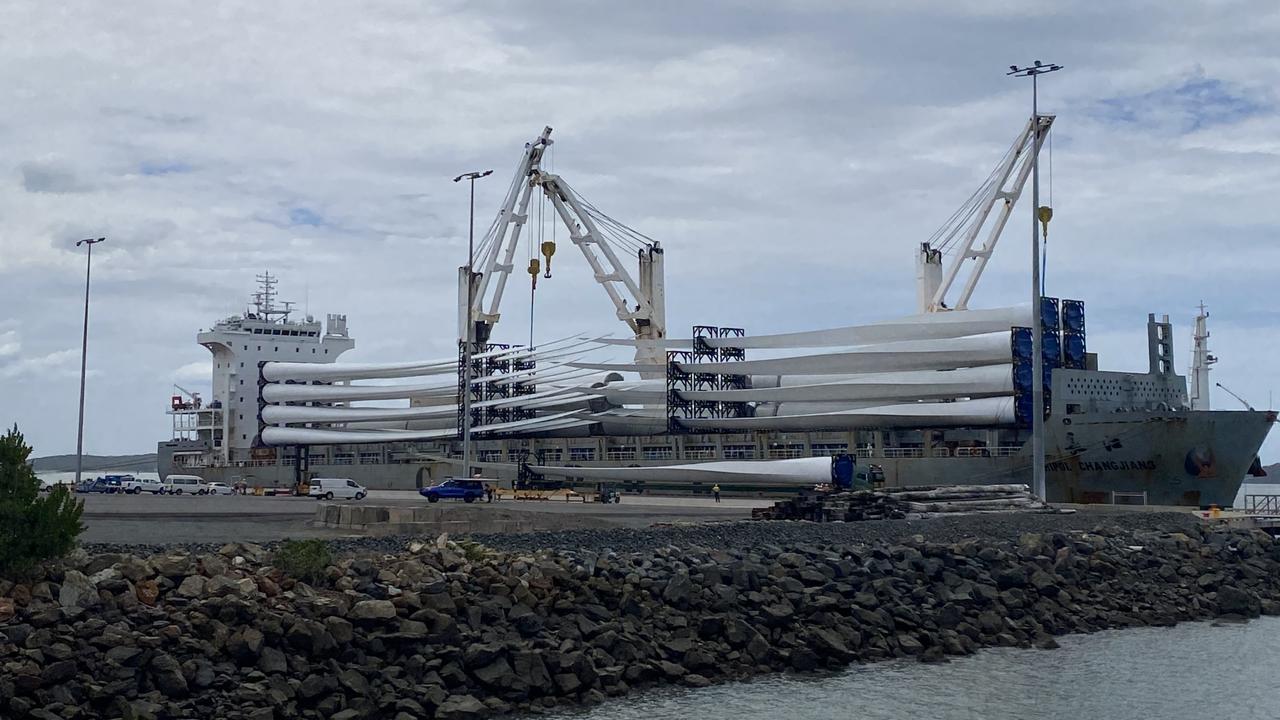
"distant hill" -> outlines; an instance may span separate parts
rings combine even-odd
[[[1263,470],[1267,473],[1267,478],[1258,478],[1252,480],[1256,481],[1262,480],[1270,482],[1280,483],[1280,463],[1276,463],[1268,466],[1264,466]]]
[[[87,472],[120,471],[153,472],[157,471],[157,457],[155,453],[149,454],[109,456],[84,455],[83,460],[83,470]],[[77,455],[70,454],[34,458],[31,462],[35,472],[72,472],[76,470]]]

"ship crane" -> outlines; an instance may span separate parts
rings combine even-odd
[[[922,243],[917,260],[918,301],[921,313],[967,309],[974,291],[995,249],[1004,228],[1032,172],[1032,159],[1044,144],[1055,117],[1051,115],[1037,115],[1040,128],[1038,143],[1030,119],[1001,161],[986,180],[927,242]],[[947,295],[965,270],[967,275],[954,302],[947,303]],[[980,245],[979,238],[994,210],[996,215]],[[950,265],[944,272],[943,255],[954,255]],[[1042,222],[1047,226],[1048,218],[1042,216]]]
[[[1254,407],[1240,396],[1223,385],[1219,382],[1215,383],[1216,387],[1221,388],[1246,407],[1247,410],[1254,411]]]
[[[176,410],[183,409],[200,409],[202,405],[202,401],[199,393],[191,391],[175,383],[173,387],[181,393],[186,395],[190,400],[185,402],[180,394],[172,397],[171,403],[172,409]]]
[[[482,343],[487,342],[499,318],[504,289],[515,267],[514,262],[522,231],[528,219],[530,202],[535,191],[541,191],[569,232],[569,239],[587,261],[596,282],[606,291],[618,319],[626,324],[636,339],[636,364],[665,365],[665,317],[663,251],[660,243],[631,229],[605,214],[578,194],[561,176],[543,170],[542,157],[553,141],[549,138],[552,128],[546,127],[537,139],[528,144],[496,219],[477,246],[470,317],[474,324],[467,328],[467,268],[459,269],[459,337]],[[548,278],[555,242],[543,242],[541,248]],[[623,263],[623,254],[631,254],[638,259],[638,273],[634,276]]]

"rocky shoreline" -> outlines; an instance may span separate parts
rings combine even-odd
[[[82,551],[20,583],[0,579],[0,716],[19,718],[395,718],[474,718],[598,702],[642,688],[668,684],[699,686],[766,672],[805,672],[897,657],[936,662],[991,646],[1054,646],[1053,636],[1109,628],[1280,613],[1280,544],[1264,533],[1216,528],[1148,514],[1107,517],[1099,527],[1075,527],[1082,519],[902,525],[877,529],[782,523],[644,531],[596,531],[498,538],[489,547],[468,541],[381,539],[367,546],[352,543],[315,583],[305,584],[273,568],[271,551],[253,545],[229,545],[212,552],[168,549],[153,555]]]

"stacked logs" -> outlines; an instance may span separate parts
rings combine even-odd
[[[1025,484],[969,485],[927,486],[864,491],[832,492],[813,491],[753,511],[753,518],[761,520],[807,520],[819,522],[891,519],[949,513],[1040,511],[1047,507],[1032,495]]]

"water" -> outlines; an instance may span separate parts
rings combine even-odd
[[[661,720],[667,718],[696,718],[700,720],[744,720],[748,718],[784,718],[794,720],[1126,720],[1138,719],[1199,720],[1209,717],[1231,720],[1273,719],[1280,716],[1280,618],[1270,617],[1239,625],[1186,624],[1171,628],[1138,628],[1059,638],[1060,650],[990,649],[940,665],[901,661],[856,666],[838,674],[822,677],[777,676],[707,688],[653,691],[633,698],[613,699],[596,708],[543,716],[565,720]]]

